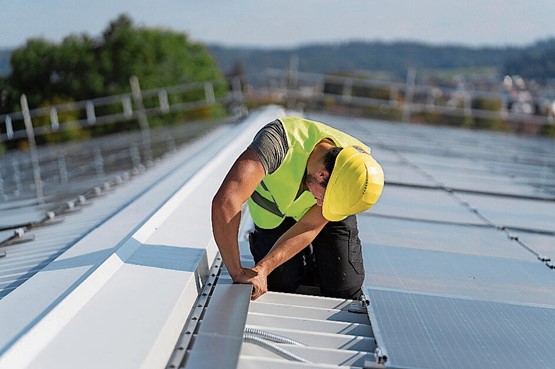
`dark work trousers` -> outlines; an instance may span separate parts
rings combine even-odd
[[[352,215],[341,221],[328,223],[312,243],[312,249],[316,267],[316,272],[322,296],[357,299],[361,294],[361,288],[364,278],[364,271],[360,238],[359,240],[356,216]],[[268,287],[270,291],[286,292],[293,293],[300,285],[307,273],[307,268],[312,267],[309,254],[310,247],[308,247],[274,270],[268,277]],[[270,250],[281,235],[296,223],[293,218],[286,218],[281,225],[274,229],[266,230],[255,226],[255,230],[249,237],[251,254],[257,264]]]

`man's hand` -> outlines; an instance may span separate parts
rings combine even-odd
[[[251,300],[255,300],[262,295],[268,291],[267,286],[267,275],[263,269],[256,266],[253,268],[242,268],[240,272],[236,275],[232,276],[234,283],[253,284],[253,291],[251,296]]]

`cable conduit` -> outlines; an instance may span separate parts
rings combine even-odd
[[[304,363],[309,363],[311,362],[289,351],[278,346],[272,342],[258,336],[254,334],[249,333],[245,333],[243,337],[243,341],[251,343],[256,344],[283,357],[290,360],[298,361]]]
[[[283,343],[290,344],[298,346],[306,346],[306,345],[298,341],[279,335],[264,331],[259,329],[249,328],[245,328],[245,333],[254,335],[259,336],[264,339],[272,341],[278,343]]]

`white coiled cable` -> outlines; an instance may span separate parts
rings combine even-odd
[[[282,336],[257,329],[249,328],[245,328],[244,336],[243,337],[244,341],[256,344],[273,352],[285,358],[305,363],[310,363],[310,361],[274,344],[277,343],[285,343],[300,346],[305,346],[302,343]]]

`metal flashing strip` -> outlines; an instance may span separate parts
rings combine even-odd
[[[146,184],[139,181],[130,181],[120,188],[122,192],[98,198],[93,206],[80,213],[68,218],[60,227],[67,229],[70,240],[76,237],[83,237],[68,250],[53,261],[44,269],[10,294],[0,301],[0,322],[3,328],[0,333],[0,361],[5,359],[4,354],[12,345],[24,337],[40,322],[83,282],[91,277],[96,269],[105,270],[102,265],[112,268],[114,264],[108,261],[110,254],[143,222],[145,217],[151,216],[164,200],[178,188],[188,177],[178,178],[191,168],[182,161],[188,157],[192,148],[188,147],[179,154],[170,158],[159,166],[144,174],[143,180]],[[36,231],[37,240],[21,249],[23,258],[25,253],[34,252],[31,256],[35,259],[38,246],[45,248],[60,247],[52,238],[56,228],[46,228]],[[205,140],[211,141],[216,138],[212,136],[198,140],[197,145],[202,145]],[[119,201],[115,201],[111,196],[120,196]],[[165,178],[160,182],[161,173],[165,173]],[[88,228],[83,229],[83,223],[88,224]],[[157,183],[151,183],[152,175]],[[173,173],[168,176],[168,169]],[[43,232],[45,237],[39,237]],[[32,300],[32,304],[27,303]]]
[[[196,299],[195,306],[191,311],[188,317],[172,355],[167,365],[167,369],[174,369],[179,368],[185,365],[185,357],[191,345],[194,332],[198,331],[198,327],[200,320],[213,292],[221,271],[223,260],[218,256],[214,262],[211,269],[202,291]]]
[[[236,368],[243,341],[244,329],[249,306],[252,287],[249,285],[233,284],[229,280],[220,280],[213,294],[203,315],[199,330],[194,337],[194,342],[189,352],[184,367],[197,369],[227,368],[231,369]]]

